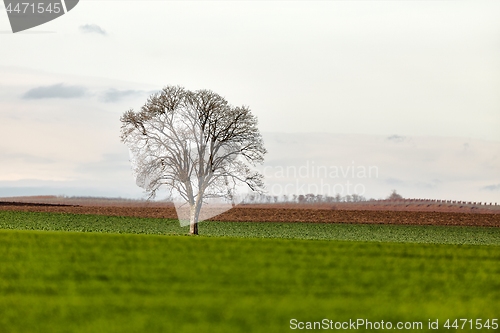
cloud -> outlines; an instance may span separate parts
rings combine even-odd
[[[482,190],[495,191],[500,191],[500,184],[493,184],[495,185],[491,185],[485,186],[481,188]]]
[[[43,86],[31,89],[25,93],[22,97],[24,99],[35,99],[58,98],[78,98],[84,96],[86,92],[86,88],[81,86],[72,86],[61,84],[57,84],[49,86]]]
[[[406,137],[397,135],[392,135],[388,137],[387,136],[387,140],[388,140],[399,143],[405,141]]]
[[[388,178],[384,181],[388,184],[395,185],[399,185],[405,183],[401,180],[396,178]]]
[[[107,35],[107,32],[99,26],[95,24],[87,24],[80,26],[80,30],[84,33],[95,33],[103,35]]]
[[[123,98],[135,96],[139,95],[144,93],[144,91],[136,90],[123,90],[109,89],[103,94],[102,99],[105,103],[116,102],[122,100]]]
[[[438,179],[433,179],[429,181],[417,181],[414,185],[414,186],[429,189],[435,189],[439,186],[441,185],[442,181]]]
[[[35,155],[26,153],[2,153],[2,157],[3,163],[11,163],[17,161],[21,162],[25,164],[38,164],[55,163],[55,160],[50,158]]]
[[[141,198],[139,191],[134,192],[125,187],[102,187],[100,188],[95,186],[95,184],[87,182],[87,184],[76,181],[56,181],[33,179],[21,179],[23,180],[11,181],[0,181],[0,198],[10,197],[25,196],[53,195],[58,196],[91,196],[116,197],[121,196],[133,198]]]
[[[82,163],[75,168],[76,171],[82,174],[89,174],[100,175],[109,180],[113,178],[118,179],[125,177],[125,179],[133,179],[132,174],[132,169],[128,154],[124,148],[123,153],[111,153],[103,154],[100,160],[86,163]]]

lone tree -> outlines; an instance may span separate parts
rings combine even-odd
[[[263,176],[251,168],[263,162],[266,151],[264,147],[262,137],[257,127],[257,119],[246,106],[233,107],[221,96],[209,90],[190,91],[178,86],[168,86],[158,93],[151,95],[139,111],[130,110],[121,115],[121,140],[131,149],[133,168],[137,178],[137,184],[147,191],[150,198],[154,198],[160,188],[165,187],[173,194],[180,196],[189,207],[189,216],[190,234],[198,234],[198,222],[203,203],[209,198],[221,198],[233,200],[239,186],[243,185],[248,186],[252,191],[263,192]]]

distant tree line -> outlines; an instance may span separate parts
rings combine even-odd
[[[371,201],[379,201],[373,198],[367,199],[362,195],[352,194],[342,195],[338,193],[334,196],[319,194],[290,194],[292,195],[285,194],[280,196],[264,194],[251,194],[242,202],[248,204],[284,203],[299,204],[309,204],[332,203],[355,203]],[[404,197],[398,194],[396,190],[392,190],[391,194],[384,200],[393,201],[397,201],[404,200]]]
[[[263,194],[251,194],[242,202],[248,204],[280,203],[316,204],[319,203],[327,203],[350,202],[363,202],[368,201],[364,196],[356,194],[350,194],[343,196],[339,194],[332,196],[325,195],[319,194],[314,194],[311,193],[307,194],[302,194],[298,195],[294,194],[289,195],[285,194],[280,196]]]

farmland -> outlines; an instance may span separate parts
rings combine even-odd
[[[171,207],[148,207],[103,205],[49,206],[19,204],[0,207],[0,332],[290,332],[290,320],[295,319],[299,322],[330,320],[337,322],[360,319],[376,322],[421,322],[425,332],[429,321],[439,319],[441,331],[449,331],[442,326],[447,319],[500,319],[500,229],[497,225],[500,214],[408,211],[404,212],[340,210],[296,208],[296,223],[259,222],[260,217],[279,216],[280,208],[247,207],[239,209],[243,222],[206,221],[200,224],[200,236],[190,237],[174,218],[165,218]],[[373,223],[348,220],[349,216],[362,216]],[[397,223],[396,217],[405,218],[407,223]],[[298,223],[302,216],[308,217],[307,223]],[[326,223],[328,219],[340,219],[335,223]]]
[[[2,230],[0,234],[0,326],[4,332],[290,332],[290,320],[313,321],[326,318],[336,321],[364,318],[374,321],[422,321],[452,318],[497,318],[500,308],[500,246],[484,246],[293,240],[170,236]]]
[[[327,223],[284,223],[276,222],[272,223],[254,222],[224,222],[208,221],[200,223],[199,227],[201,235],[215,237],[267,238],[326,240],[338,240],[400,242],[454,244],[500,245],[500,228],[494,227],[411,225]],[[146,218],[127,216],[115,216],[61,213],[51,213],[12,211],[0,211],[0,229],[55,231],[90,232],[172,235],[186,235],[188,230],[179,226],[179,221],[172,219]]]
[[[500,206],[475,206],[469,207],[448,205],[420,204],[407,205],[403,202],[388,202],[382,201],[375,204],[367,203],[338,203],[334,205],[290,204],[240,205],[211,219],[213,221],[238,222],[270,222],[347,223],[411,225],[477,226],[500,227]],[[43,205],[33,202],[35,199],[27,197],[21,202],[14,198],[18,202],[0,201],[0,210],[28,211],[33,212],[48,212],[116,216],[145,217],[153,218],[176,219],[177,215],[174,206],[168,203],[156,202],[100,200],[64,199],[53,197],[35,200],[44,202]]]

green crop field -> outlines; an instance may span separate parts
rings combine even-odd
[[[500,319],[500,245],[454,245],[410,243],[297,239],[304,232],[314,232],[307,229],[288,229],[293,239],[255,238],[235,237],[156,235],[176,232],[155,220],[66,215],[25,213],[1,213],[0,238],[0,332],[286,332],[304,323],[331,320],[331,324],[360,319],[378,323],[422,323],[423,331],[427,331],[429,321],[439,320],[439,331],[456,331],[443,328],[447,319],[464,319],[488,321],[490,328],[480,331],[492,331],[492,319]],[[82,232],[21,230],[11,229],[40,229],[39,219],[45,219],[48,230],[59,226],[62,230],[76,228]],[[219,230],[226,224],[202,224],[200,231]],[[133,221],[145,224],[134,232],[130,230]],[[141,228],[149,230],[150,235],[137,235]],[[498,233],[489,231],[490,239],[497,239]]]
[[[204,236],[229,237],[332,240],[376,241],[389,242],[451,244],[500,245],[500,228],[490,227],[480,227],[388,225],[336,224],[314,223],[280,223],[232,222],[203,222],[199,224],[200,234]],[[8,211],[0,211],[0,229],[91,232],[172,235],[185,235],[189,232],[187,227],[182,228],[177,220],[108,216]]]

